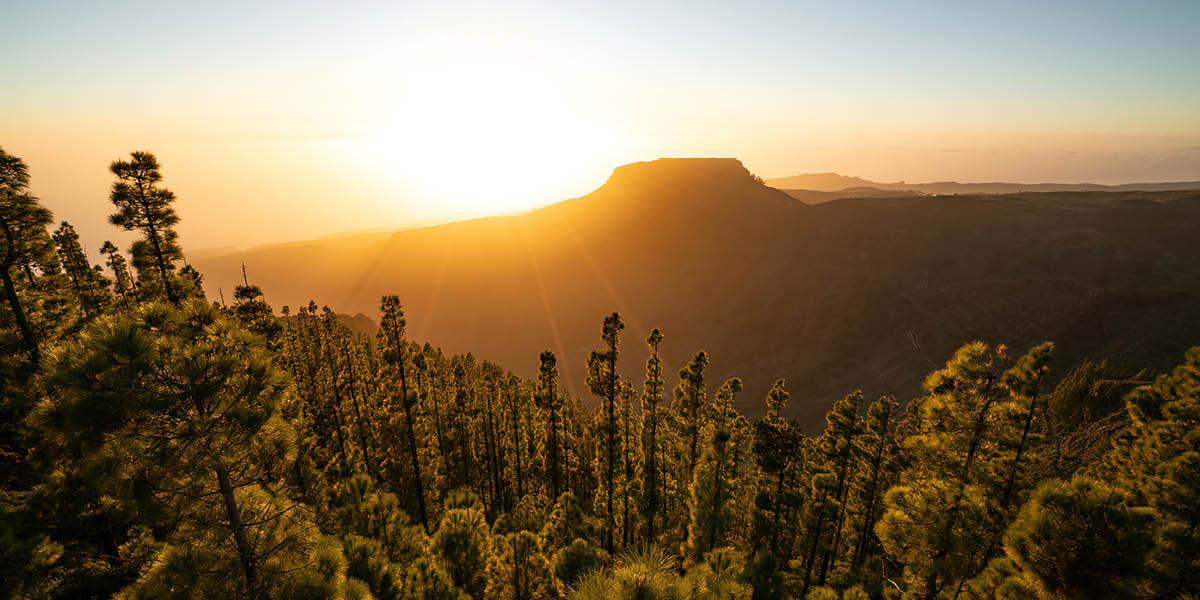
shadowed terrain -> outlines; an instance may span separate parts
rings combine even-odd
[[[1158,368],[1171,365],[1200,334],[1200,258],[1195,251],[1200,232],[1200,191],[1031,193],[979,196],[907,196],[839,199],[811,206],[758,181],[735,159],[665,159],[619,167],[604,186],[587,195],[526,213],[374,235],[315,240],[193,259],[213,296],[240,280],[242,264],[276,307],[317,301],[343,313],[377,316],[380,295],[398,293],[404,302],[411,338],[497,362],[526,376],[535,375],[540,350],[557,351],[564,386],[583,396],[587,352],[599,345],[601,318],[616,309],[625,320],[621,373],[640,382],[646,357],[643,340],[652,326],[664,330],[663,352],[672,375],[698,348],[710,352],[710,394],[726,376],[740,375],[747,384],[738,401],[751,417],[760,414],[763,395],[775,378],[786,377],[794,397],[789,409],[813,432],[833,400],[861,386],[869,396],[893,392],[905,399],[918,392],[921,378],[967,339],[1006,343],[1021,352],[1045,338],[1058,343],[1057,374],[1091,354]]]

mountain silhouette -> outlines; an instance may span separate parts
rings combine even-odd
[[[1058,343],[1057,374],[1092,354],[1134,364],[1167,367],[1200,335],[1200,256],[1194,251],[1200,234],[1200,192],[1069,192],[991,196],[906,196],[839,199],[810,206],[754,178],[736,159],[663,159],[618,167],[606,183],[590,194],[517,215],[483,218],[380,235],[313,240],[196,259],[211,294],[240,280],[242,263],[276,308],[316,301],[344,313],[377,317],[380,295],[395,293],[403,299],[410,338],[498,363],[525,376],[535,375],[540,350],[558,352],[563,385],[590,401],[584,383],[587,352],[599,346],[602,317],[618,310],[625,321],[620,371],[640,385],[646,354],[643,341],[651,327],[664,330],[663,356],[672,375],[698,349],[710,354],[709,392],[730,375],[746,380],[739,404],[752,416],[760,414],[763,396],[775,378],[786,377],[794,400],[788,406],[810,432],[818,430],[831,401],[860,387],[870,396],[892,392],[905,400],[918,392],[922,378],[972,338],[1007,344],[1019,352],[1046,338]]]
[[[818,173],[768,179],[764,182],[769,186],[784,190],[791,195],[810,203],[814,203],[842,197],[855,197],[888,195],[884,192],[904,192],[912,194],[1005,194],[1027,192],[1106,191],[1183,191],[1200,189],[1200,181],[1133,183],[1114,185],[1087,183],[1020,183],[998,182],[964,183],[949,181],[922,183],[908,183],[904,182],[884,183],[833,173]],[[814,194],[814,192],[825,192],[829,195]]]

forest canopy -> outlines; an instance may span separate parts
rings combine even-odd
[[[585,398],[567,393],[554,351],[528,357],[538,374],[531,380],[471,355],[452,355],[407,336],[402,298],[383,295],[377,336],[352,332],[327,305],[274,308],[246,277],[228,302],[204,297],[201,273],[186,264],[175,228],[180,220],[154,154],[139,151],[111,164],[111,224],[139,236],[128,249],[103,240],[100,264],[93,264],[73,226],[54,217],[29,190],[29,172],[22,160],[0,150],[0,271],[5,293],[0,319],[0,596],[22,598],[666,599],[1061,598],[1180,598],[1200,595],[1200,346],[1169,373],[1127,372],[1097,358],[1067,373],[1053,373],[1054,343],[1021,348],[970,340],[927,377],[918,398],[869,397],[852,390],[828,410],[823,429],[807,432],[787,416],[788,382],[779,378],[761,401],[763,418],[751,420],[737,410],[742,380],[708,378],[710,356],[699,349],[681,366],[660,358],[671,332],[653,329],[645,339],[628,339],[618,312],[597,319],[596,340],[586,364]],[[649,356],[639,381],[620,376],[625,348],[644,344]]]

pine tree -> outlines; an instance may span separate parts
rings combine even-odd
[[[430,542],[430,552],[437,557],[440,564],[450,576],[451,581],[464,592],[474,598],[482,598],[487,584],[486,569],[489,557],[488,537],[489,531],[477,497],[467,494],[459,494],[448,498],[445,513]]]
[[[162,178],[156,157],[148,152],[134,151],[129,161],[114,161],[109,169],[117,177],[117,182],[113,184],[110,199],[118,211],[109,217],[112,224],[131,231],[136,230],[142,233],[143,238],[133,245],[134,264],[139,274],[139,284],[146,286],[148,282],[143,274],[151,268],[157,272],[160,288],[168,300],[177,305],[181,302],[182,294],[177,284],[174,263],[183,257],[174,227],[180,220],[171,205],[176,197],[171,191],[158,185]]]
[[[1137,504],[1151,507],[1155,513],[1154,546],[1146,562],[1148,596],[1154,598],[1175,598],[1200,594],[1200,518],[1200,372],[1200,347],[1194,347],[1187,352],[1184,363],[1168,374],[1161,375],[1151,384],[1139,387],[1127,396],[1127,408],[1131,421],[1129,428],[1116,442],[1105,462],[1104,473],[1133,495]]]
[[[540,541],[537,535],[528,531],[518,531],[510,533],[492,536],[491,556],[487,564],[488,580],[486,598],[501,600],[539,600],[550,597],[552,586],[549,563],[540,548]]]
[[[642,467],[641,444],[637,441],[641,439],[640,424],[633,412],[633,398],[635,394],[631,383],[627,380],[622,380],[621,384],[620,399],[621,403],[618,417],[620,430],[620,445],[623,449],[622,456],[622,471],[620,479],[620,486],[622,494],[621,513],[622,549],[628,548],[633,545],[638,526],[636,516],[642,492],[638,473]]]
[[[1010,460],[1006,452],[998,457],[998,463],[1009,462],[1000,493],[988,506],[992,531],[985,536],[986,544],[981,554],[979,547],[972,549],[968,557],[969,570],[964,574],[958,585],[960,591],[967,580],[979,573],[999,549],[1004,528],[1014,517],[1014,501],[1021,487],[1027,487],[1029,483],[1020,481],[1024,457],[1031,440],[1032,429],[1036,416],[1045,412],[1038,404],[1041,383],[1048,372],[1048,364],[1053,354],[1053,343],[1046,342],[1035,347],[1018,359],[1016,363],[1001,376],[1001,384],[1009,394],[1010,401],[1004,404],[1013,418],[1008,427],[1001,430],[999,436],[1008,438],[1007,443],[1012,447]],[[1014,435],[1019,430],[1019,438]]]
[[[217,574],[232,563],[241,572],[242,595],[267,595],[293,578],[297,558],[315,543],[305,510],[274,489],[292,457],[294,433],[280,417],[280,406],[286,399],[286,384],[265,354],[260,340],[221,316],[214,307],[195,301],[178,308],[150,304],[129,316],[100,319],[88,327],[78,341],[53,352],[49,385],[57,394],[34,417],[46,436],[77,452],[75,468],[93,475],[104,494],[120,502],[132,503],[147,515],[159,515],[158,526],[169,532],[156,569],[145,573],[139,586],[152,591],[175,580],[223,590],[230,580]]]
[[[52,236],[57,245],[61,263],[72,285],[77,300],[87,317],[92,318],[99,315],[110,296],[106,289],[110,283],[102,274],[93,269],[86,256],[74,227],[64,220]]]
[[[593,351],[588,359],[588,373],[587,384],[591,392],[603,399],[602,420],[598,431],[603,438],[601,460],[604,477],[604,508],[606,512],[605,549],[611,554],[614,549],[615,521],[614,512],[614,496],[616,483],[615,470],[621,452],[617,419],[617,398],[619,391],[619,377],[616,370],[620,332],[625,326],[616,312],[604,319],[602,331],[602,349]]]
[[[521,380],[516,376],[509,373],[504,390],[505,400],[509,416],[513,463],[512,468],[517,500],[518,502],[526,495],[526,479],[529,468],[529,464],[523,461],[523,452],[528,450],[531,445],[530,437],[528,433],[524,416],[525,410],[522,400],[525,396],[521,388]]]
[[[243,278],[243,283],[235,287],[233,313],[247,328],[264,338],[269,348],[274,349],[282,332],[283,328],[275,316],[271,307],[265,300],[262,290],[256,285],[249,284],[244,264],[242,268]],[[113,257],[120,258],[113,247]]]
[[[447,572],[440,566],[439,562],[422,557],[417,560],[405,571],[401,597],[407,600],[471,600],[471,597],[456,586]]]
[[[646,340],[649,349],[644,386],[641,394],[643,474],[641,505],[641,515],[646,524],[646,540],[653,544],[657,537],[655,520],[661,510],[662,500],[662,486],[660,472],[663,461],[659,458],[666,450],[659,433],[663,423],[660,406],[663,400],[664,382],[662,378],[662,366],[659,354],[659,345],[663,339],[663,334],[656,328],[651,331]]]
[[[854,461],[854,443],[861,427],[857,415],[858,409],[863,400],[862,392],[856,391],[836,402],[826,416],[826,428],[817,444],[821,460],[815,467],[811,485],[813,502],[809,511],[808,528],[808,545],[802,596],[806,596],[813,579],[814,568],[820,565],[815,584],[824,587],[833,560],[837,553],[846,510],[846,496],[847,484]]]
[[[553,498],[557,498],[563,492],[562,479],[562,467],[560,435],[563,403],[559,393],[557,379],[558,375],[557,360],[553,352],[548,350],[541,353],[540,358],[537,393],[535,397],[537,406],[545,417],[547,431],[545,435],[547,449],[545,473],[550,480],[549,490]]]
[[[850,554],[850,569],[858,569],[870,551],[878,545],[873,529],[878,517],[881,496],[894,481],[897,467],[898,450],[894,439],[895,423],[899,406],[894,396],[883,396],[869,406],[862,436],[857,449],[864,463],[856,490],[858,496],[856,504],[859,508],[857,536]]]
[[[19,293],[14,269],[23,269],[29,280],[28,284],[33,284],[33,267],[37,266],[45,271],[57,271],[57,261],[47,228],[53,217],[28,191],[29,180],[28,169],[20,158],[10,155],[0,148],[0,227],[3,231],[3,238],[0,242],[0,278],[3,282],[8,306],[21,341],[21,346],[29,357],[30,364],[37,365],[40,355],[40,340],[31,322],[28,306]]]
[[[1151,509],[1132,507],[1133,498],[1121,489],[1079,475],[1068,482],[1053,480],[1042,483],[1003,537],[1006,553],[1016,568],[1016,577],[1041,598],[1071,598],[1140,597],[1145,560],[1154,545],[1153,534],[1155,515]]]
[[[556,587],[560,592],[575,585],[582,574],[595,568],[608,556],[593,544],[596,536],[596,528],[591,519],[584,513],[583,508],[572,493],[564,492],[555,503],[542,528],[540,535],[545,554],[549,555],[556,582]]]
[[[680,464],[676,480],[678,485],[677,494],[679,498],[677,503],[681,506],[685,505],[688,492],[687,486],[691,484],[701,448],[700,444],[702,433],[707,424],[707,416],[704,409],[707,403],[704,385],[704,370],[708,363],[708,358],[705,352],[701,351],[696,353],[678,374],[679,382],[673,392],[672,410],[677,431],[677,440],[682,446],[679,450],[681,455],[685,457],[687,462]],[[687,531],[686,520],[680,519],[683,535],[686,539]]]
[[[734,512],[731,503],[737,483],[737,447],[744,441],[746,425],[744,419],[734,408],[734,399],[743,387],[739,378],[730,378],[718,390],[713,401],[711,425],[706,431],[709,443],[705,448],[695,471],[691,488],[689,532],[685,554],[690,560],[699,562],[712,550],[727,545],[733,524]]]
[[[1005,489],[1020,463],[1016,450],[1019,427],[1031,413],[1027,401],[1020,396],[1035,387],[1051,347],[1044,345],[1036,347],[1003,376],[997,371],[1009,359],[1004,346],[993,349],[977,341],[961,347],[944,368],[928,376],[925,385],[928,395],[915,401],[917,414],[915,423],[902,425],[908,460],[898,485],[885,494],[885,512],[875,530],[888,553],[904,562],[909,589],[927,599],[958,593],[967,578],[978,571],[982,553],[1006,523],[996,517],[1004,512]]]
[[[755,502],[756,508],[753,540],[756,548],[769,549],[772,564],[786,563],[790,557],[790,546],[786,548],[782,540],[791,539],[790,517],[800,504],[800,498],[793,485],[804,457],[800,451],[802,434],[794,422],[783,417],[782,412],[789,396],[783,379],[778,379],[768,392],[765,417],[754,425],[753,451],[757,466],[762,475],[759,479]]]
[[[380,478],[380,470],[376,452],[373,451],[373,422],[368,422],[364,415],[368,414],[363,407],[364,400],[360,393],[355,374],[355,366],[350,355],[351,337],[347,329],[338,322],[336,314],[326,305],[322,310],[321,322],[323,327],[324,357],[335,401],[339,407],[345,407],[347,398],[353,415],[345,415],[347,433],[352,433],[358,443],[358,447],[365,469],[377,482]],[[350,416],[353,416],[353,424],[348,422]]]
[[[132,278],[128,270],[127,262],[114,244],[110,241],[105,241],[100,252],[107,257],[107,265],[112,272],[115,291],[123,303],[128,303],[135,291]]]
[[[381,303],[382,316],[378,335],[383,351],[384,361],[392,367],[400,386],[400,403],[403,407],[409,454],[413,476],[414,493],[418,510],[418,517],[426,533],[431,532],[426,502],[425,482],[422,473],[418,435],[413,409],[417,402],[416,394],[410,391],[408,384],[408,356],[405,338],[405,330],[406,322],[399,298],[394,296],[383,296]]]

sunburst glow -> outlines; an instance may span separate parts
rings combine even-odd
[[[460,48],[430,66],[404,75],[394,88],[395,102],[383,107],[361,135],[345,143],[350,156],[380,187],[403,194],[442,213],[481,215],[516,211],[585,193],[603,181],[611,164],[618,164],[629,146],[615,127],[605,126],[602,116],[587,114],[535,59],[488,44],[480,44],[471,48]]]

